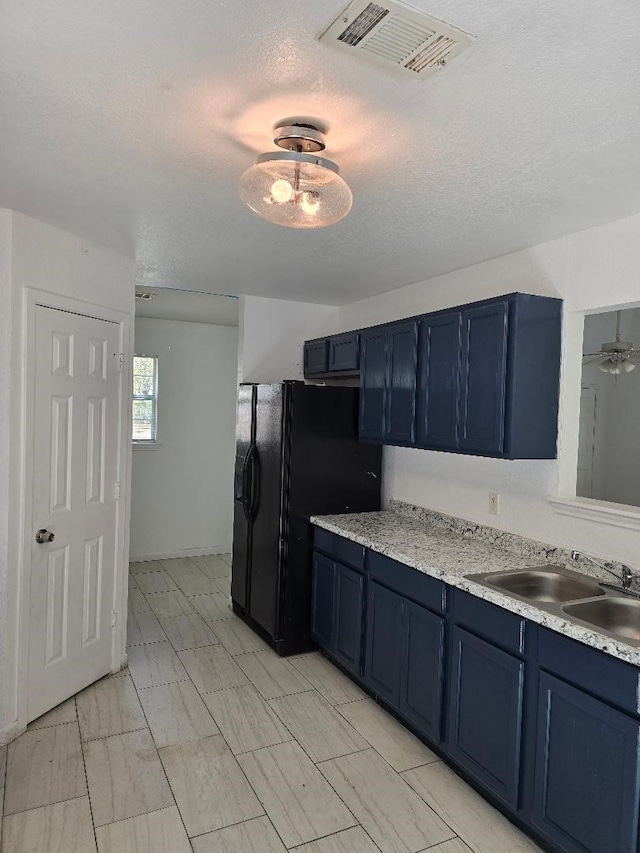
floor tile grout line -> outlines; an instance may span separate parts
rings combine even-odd
[[[437,754],[432,752],[434,759],[430,761],[426,761],[411,767],[407,767],[400,771],[395,768],[366,736],[353,726],[356,731],[370,746],[379,756],[386,763],[387,763],[396,774],[401,776],[402,773],[435,763],[443,761]],[[399,722],[387,710],[372,699],[376,707],[388,715],[392,721]],[[431,751],[429,746],[422,741],[410,730],[403,726],[406,731],[418,740],[420,744]],[[342,706],[336,706],[335,710],[342,715],[339,709]],[[342,718],[347,722],[349,722],[346,717]],[[354,704],[352,703],[342,703],[345,704]],[[408,784],[407,780],[403,780]],[[358,701],[365,701],[363,700],[355,700]]]
[[[381,848],[377,845],[359,821],[357,824],[320,837],[310,842],[303,842],[300,844],[293,847],[287,848],[287,853],[294,853],[309,843],[313,843],[335,837],[358,828],[362,830],[365,835],[369,838],[377,851],[381,851]],[[424,851],[420,851],[417,853],[424,853]]]
[[[417,853],[428,853],[428,851],[433,850],[440,845],[449,843],[451,841],[455,840],[459,840],[468,847],[471,853],[475,853],[474,852],[471,847],[469,847],[459,835],[455,835],[454,838],[441,842],[437,842],[437,843],[421,850]]]
[[[93,743],[97,741],[104,740],[113,737],[118,737],[124,735],[146,730],[150,727],[147,725],[121,731],[107,735],[103,735],[94,737],[84,740],[81,733],[81,740],[83,745]]]
[[[76,718],[78,726],[78,733],[80,744],[83,766],[86,789],[86,797],[88,802],[91,821],[96,852],[98,850],[98,845],[95,821],[94,817],[93,806],[90,791],[84,745],[82,737],[82,732],[80,726],[80,721],[77,704],[77,694],[75,694],[73,698],[74,705],[76,712]]]
[[[410,772],[410,770],[400,772],[399,774],[414,792],[438,817],[455,835],[455,837],[459,837],[473,852],[475,848],[465,840],[463,836],[459,835],[458,831],[448,822],[442,814],[419,793],[409,781],[408,779],[404,779],[403,773]],[[410,768],[414,770],[418,768]]]
[[[359,736],[368,746],[358,749],[349,751],[337,756],[331,758],[339,758],[365,751],[372,746],[366,737],[360,734],[348,720],[342,718],[342,722],[353,732],[354,736]],[[291,694],[291,696],[297,696],[304,695],[312,692],[319,696],[321,703],[325,703],[330,710],[337,711],[322,695],[317,689],[312,688],[312,690],[297,694]],[[271,700],[266,700],[268,704],[281,721],[285,728],[291,731],[284,720],[280,715],[277,710],[271,703],[280,699],[289,698],[287,697],[275,697]],[[309,754],[309,757],[315,765],[320,762],[315,761]],[[292,731],[292,736],[296,739]]]
[[[78,800],[90,799],[88,792],[85,794],[55,801],[55,802],[33,807],[16,812],[11,812],[13,813],[3,815],[3,820],[17,816],[44,809]]]
[[[226,825],[217,829],[189,837],[189,841],[192,842],[212,834],[236,827],[258,820],[262,820],[266,819],[271,825],[278,838],[287,852],[293,848],[287,848],[285,844],[268,814],[267,814],[265,810],[263,814],[258,816]]]

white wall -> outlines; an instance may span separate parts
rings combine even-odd
[[[239,352],[239,382],[273,383],[286,379],[303,380],[302,348],[304,341],[330,333],[334,329],[338,319],[338,308],[330,306],[250,296],[241,297],[240,313]]]
[[[508,461],[402,448],[384,448],[384,498],[400,499],[559,545],[576,546],[590,553],[616,558],[640,567],[640,533],[556,514],[546,498],[570,493],[575,484],[577,449],[577,414],[579,408],[583,313],[640,302],[640,215],[570,236],[342,307],[336,331],[348,330],[513,291],[521,291],[560,297],[564,300],[563,355],[560,426],[560,460],[547,461]],[[488,492],[500,493],[500,514],[496,517],[487,513]]]
[[[232,538],[233,481],[238,343],[238,330],[234,327],[137,317],[135,324],[135,351],[141,354],[158,355],[158,449],[133,449],[130,559],[135,560],[230,551]]]
[[[23,334],[25,288],[34,288],[52,294],[70,297],[122,312],[132,318],[134,311],[134,262],[92,243],[15,212],[0,210],[0,291],[2,302],[0,314],[0,670],[0,742],[16,731],[21,710],[18,705],[17,677],[21,554],[22,511],[25,485],[22,481],[22,462],[24,455],[23,390],[24,343]],[[124,342],[125,356],[130,354],[130,340]],[[129,452],[123,465],[128,469]],[[121,556],[124,560],[125,542]]]

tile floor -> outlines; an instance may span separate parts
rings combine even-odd
[[[129,669],[100,681],[30,725],[27,732],[0,752],[0,853],[251,853],[397,853],[533,853],[539,849],[452,772],[430,751],[317,652],[281,660],[228,607],[230,559],[224,555],[130,564]]]

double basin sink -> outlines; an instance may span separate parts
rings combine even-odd
[[[621,592],[604,590],[598,580],[589,578],[559,566],[543,566],[538,568],[465,576],[470,580],[515,598],[535,604],[544,610],[564,617],[640,647],[640,600]]]

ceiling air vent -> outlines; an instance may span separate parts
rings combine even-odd
[[[139,290],[141,291],[136,291],[135,295],[135,299],[139,301],[147,301],[155,299],[156,295],[151,291],[143,291]]]
[[[366,0],[354,0],[321,37],[322,41],[354,54],[358,54],[386,67],[392,67],[411,77],[427,77],[472,43],[473,37],[447,24],[415,10],[398,2],[373,3]]]

